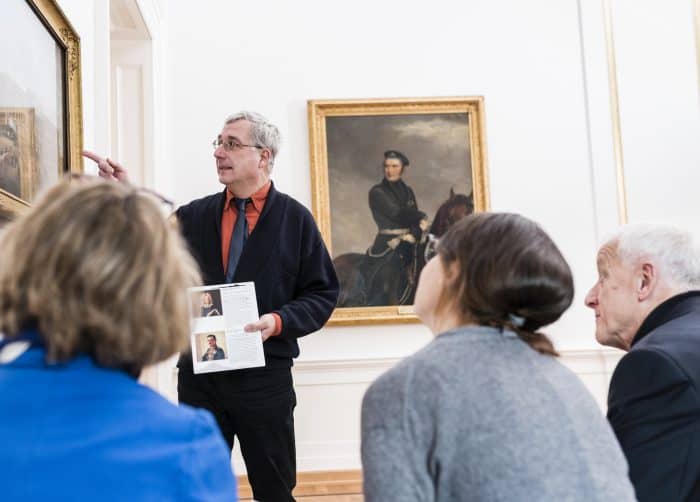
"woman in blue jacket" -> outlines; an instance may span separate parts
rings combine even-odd
[[[187,288],[199,284],[197,269],[174,229],[167,223],[153,194],[126,185],[93,180],[57,184],[4,232],[0,244],[0,330],[6,335],[0,342],[0,492],[3,500],[236,500],[236,487],[225,442],[209,412],[174,405],[136,380],[144,367],[164,360],[189,345]]]

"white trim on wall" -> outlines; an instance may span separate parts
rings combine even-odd
[[[360,469],[360,410],[362,396],[371,383],[382,374],[399,362],[402,358],[357,358],[331,361],[318,360],[297,362],[293,368],[293,372],[298,404],[295,414],[297,433],[297,462],[299,471],[314,471]],[[610,378],[619,359],[625,354],[621,351],[608,348],[602,348],[597,350],[570,350],[561,352],[560,361],[579,377],[604,412]],[[177,370],[174,365],[177,359],[173,358],[166,363],[170,376],[168,387],[156,389],[170,399],[176,401]],[[239,449],[234,448],[233,464],[236,474],[245,474],[245,467]]]

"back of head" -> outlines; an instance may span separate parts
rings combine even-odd
[[[536,330],[557,320],[572,302],[574,293],[573,281],[570,269],[558,248],[542,228],[531,220],[517,214],[501,213],[478,213],[466,217],[458,222],[441,238],[437,251],[447,268],[456,263],[459,272],[453,280],[447,284],[441,304],[451,306],[468,323],[511,328],[535,349],[546,354],[556,354],[550,341]]]
[[[197,268],[172,224],[167,221],[154,197],[141,190],[119,183],[91,180],[76,182],[62,181],[45,193],[30,210],[7,228],[0,243],[0,327],[10,338],[26,327],[37,327],[45,344],[49,361],[65,361],[80,353],[90,354],[99,365],[137,371],[146,365],[155,363],[186,347],[189,337],[187,288],[200,283]]]
[[[636,223],[622,226],[611,236],[606,241],[607,245],[614,245],[619,259],[624,263],[637,263],[641,261],[648,261],[653,263],[659,272],[661,278],[665,285],[680,292],[695,289],[700,289],[700,243],[690,232],[670,225],[647,223]]]

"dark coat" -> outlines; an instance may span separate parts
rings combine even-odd
[[[225,354],[223,350],[219,347],[217,347],[212,360],[220,360],[225,359]],[[205,353],[202,358],[202,362],[205,362],[211,360],[207,358],[207,355],[208,351]]]
[[[692,291],[674,297],[661,304],[645,319],[632,344],[631,350],[621,359],[612,377],[608,401],[608,418],[628,460],[631,478],[639,501],[700,501],[700,291]]]
[[[420,236],[419,222],[427,215],[418,210],[415,194],[412,189],[401,180],[394,182],[390,182],[385,178],[380,183],[373,186],[369,193],[369,206],[379,231],[404,228],[408,229],[417,240]],[[385,235],[378,233],[372,248],[372,254],[382,253],[387,247],[387,242],[399,235]]]
[[[289,367],[299,352],[297,338],[319,330],[327,321],[335,307],[339,291],[339,285],[333,265],[315,222],[309,211],[296,200],[276,190],[272,184],[263,211],[252,233],[248,237],[233,278],[233,282],[254,281],[259,314],[279,313],[282,323],[282,331],[279,336],[269,338],[263,345],[267,367]],[[179,208],[176,214],[183,235],[200,268],[205,285],[226,283],[221,252],[221,222],[225,197],[225,191],[199,199]],[[191,368],[191,357],[183,356],[178,366]]]
[[[422,232],[419,226],[421,220],[427,216],[418,209],[415,194],[411,188],[401,180],[391,182],[384,178],[380,183],[373,186],[369,192],[369,206],[378,228],[378,232],[372,245],[369,249],[362,267],[362,272],[366,289],[366,302],[368,306],[411,304],[414,297],[417,267],[416,262],[418,244],[422,236]],[[388,242],[405,234],[412,234],[416,243],[411,243],[402,240],[393,249]]]

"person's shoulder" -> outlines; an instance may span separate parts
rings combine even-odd
[[[187,448],[192,443],[200,443],[199,447],[210,443],[214,439],[213,445],[221,443],[220,433],[213,417],[208,411],[191,407],[184,404],[176,405],[152,389],[141,385],[141,398],[139,402],[143,415],[149,417],[148,422],[153,424],[154,429],[160,434],[170,438],[174,441],[180,440]]]
[[[376,394],[391,393],[398,388],[402,388],[409,384],[413,376],[416,364],[415,356],[409,356],[399,362],[394,366],[379,376],[369,387],[367,392],[367,396],[371,396]]]
[[[669,354],[690,354],[700,359],[700,311],[688,311],[686,314],[667,321],[657,327],[636,343],[631,350],[640,349],[650,349]]]
[[[362,406],[362,430],[387,429],[426,422],[426,412],[436,410],[447,391],[444,382],[445,377],[441,368],[439,351],[435,353],[435,340],[427,346],[401,361],[384,373],[372,383],[363,397]]]
[[[429,380],[434,373],[430,369],[436,369],[439,365],[439,356],[435,353],[436,347],[435,339],[432,342],[415,353],[402,360],[377,378],[370,386],[365,396],[367,401],[370,402],[375,399],[382,401],[385,396],[405,393],[410,395],[412,386],[416,383],[416,377],[420,375],[420,381]]]
[[[175,407],[177,411],[177,418],[173,417],[176,422],[185,426],[184,430],[191,436],[192,441],[203,441],[207,442],[212,438],[220,438],[221,435],[212,414],[207,410],[195,408],[185,404],[180,404]]]
[[[274,195],[276,202],[284,205],[286,210],[294,210],[302,212],[309,212],[306,206],[294,197],[291,195],[278,189],[277,185],[273,185]]]
[[[221,202],[222,196],[224,196],[222,191],[199,198],[195,199],[181,206],[176,210],[176,214],[180,217],[187,216],[191,214],[195,214],[199,212],[209,210],[218,206]]]
[[[409,405],[410,395],[410,385],[413,375],[413,364],[409,358],[400,362],[395,366],[384,373],[371,384],[362,399],[361,413],[363,430],[380,429],[385,428],[390,424],[401,423],[406,409]]]
[[[683,320],[676,318],[658,326],[631,347],[621,360],[627,364],[631,361],[664,363],[672,360],[676,360],[680,353],[687,352],[692,356],[700,359],[700,318],[697,318],[695,323],[689,324]]]
[[[280,191],[275,186],[275,194],[276,202],[282,209],[288,219],[295,220],[303,222],[304,226],[312,224],[312,228],[316,228],[315,220],[310,210],[302,203],[292,196]]]
[[[636,345],[620,359],[613,373],[610,385],[611,397],[619,396],[620,390],[624,396],[627,392],[623,389],[650,389],[668,385],[674,382],[682,382],[688,380],[689,376],[676,357],[663,348],[640,343]]]
[[[386,191],[384,186],[382,182],[381,182],[374,185],[370,188],[369,193],[370,195],[377,194],[384,194]]]
[[[289,211],[293,211],[301,213],[310,213],[307,207],[298,200],[292,196],[286,193],[277,190],[275,195],[279,203],[284,204],[285,210]]]

